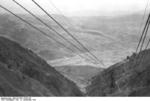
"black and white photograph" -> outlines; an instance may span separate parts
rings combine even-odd
[[[122,97],[120,98],[129,97],[150,97],[150,33],[149,29],[150,23],[150,0],[0,0],[0,97],[0,101],[41,101],[33,97],[46,97],[50,101],[52,97],[75,97],[92,98],[113,97]]]

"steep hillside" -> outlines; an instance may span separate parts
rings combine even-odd
[[[150,57],[150,50],[144,50],[146,51],[142,51],[139,55],[133,54],[133,55],[122,62],[116,64],[103,71],[99,74],[97,76],[93,77],[91,83],[87,88],[87,95],[90,96],[150,96]]]
[[[66,78],[58,72],[52,67],[47,64],[44,60],[40,58],[34,53],[30,50],[26,49],[22,47],[18,44],[5,38],[1,37],[0,38],[0,81],[1,79],[0,86],[0,95],[7,96],[81,96],[82,94],[81,92],[76,85],[76,84]]]

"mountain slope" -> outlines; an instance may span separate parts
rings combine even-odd
[[[58,72],[52,67],[47,64],[44,60],[40,58],[30,50],[26,49],[22,47],[18,44],[5,38],[1,37],[0,38],[0,81],[1,79],[0,86],[0,95],[7,96],[81,96],[82,94],[81,92],[75,84],[76,83],[74,83],[66,78]]]
[[[123,61],[114,65],[103,71],[92,79],[91,83],[87,88],[87,95],[90,96],[150,96],[150,57],[150,50],[144,50],[146,51],[142,51],[138,56],[135,54]],[[141,59],[142,57],[142,61]]]

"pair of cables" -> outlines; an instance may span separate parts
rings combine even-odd
[[[150,14],[149,14],[147,19],[143,30],[141,35],[136,49],[136,53],[139,53],[141,52],[146,38],[149,25],[149,18]],[[142,19],[139,30],[138,35],[140,32],[142,27],[146,14],[147,9],[149,5],[149,0],[148,0],[145,8],[144,14],[142,18]],[[147,45],[150,43],[148,41],[148,44]],[[145,46],[147,47],[149,46]],[[138,51],[139,51],[140,52],[138,52]]]
[[[63,26],[63,25],[58,22],[55,18],[50,15],[52,14],[50,14],[41,6],[39,5],[41,4],[39,4],[34,0],[31,1],[38,7],[51,19],[61,28],[71,37],[72,37],[72,39],[76,41],[80,46],[81,47],[89,54],[86,54],[90,57],[91,57],[99,63],[101,63],[104,67],[103,61],[99,60],[92,52],[91,54],[91,51],[87,48],[75,37],[74,36],[73,34],[64,27]]]
[[[46,33],[32,24],[20,17],[3,6],[1,4],[0,7],[12,14],[16,17],[20,19],[22,21],[26,23],[32,27],[33,28],[37,30],[42,33],[42,34],[55,41],[59,44],[66,48],[72,52],[74,52],[74,50],[69,47],[68,47],[64,44],[59,41],[55,38],[54,38],[47,33]],[[34,17],[39,21],[42,23],[51,30],[53,31],[62,38],[72,45],[77,49],[80,51],[83,51],[79,48],[74,44],[66,38],[63,36],[58,32],[46,23],[43,21],[38,17],[24,7],[20,4],[14,0],[13,0],[14,2],[30,14]],[[32,0],[35,4],[43,10],[48,16],[52,18],[52,20],[54,20],[60,27],[61,25],[61,28],[65,30],[67,33],[72,34],[67,31],[67,29],[66,29],[49,14],[38,4],[33,0]],[[82,45],[73,35],[70,35],[75,39],[76,39],[77,42],[81,44],[82,47],[83,46],[83,48],[87,50],[89,53],[91,55],[98,61],[97,57],[95,56],[91,53],[90,52],[86,47]],[[81,58],[82,56],[83,58],[83,56],[79,54]]]

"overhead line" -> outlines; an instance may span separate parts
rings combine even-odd
[[[147,21],[143,30],[144,35],[143,33],[144,36],[141,44],[140,51],[141,52],[146,38],[148,30],[150,23],[150,15],[149,13]]]
[[[146,15],[147,8],[149,3],[149,0],[147,0],[147,2],[144,12],[141,23],[140,22],[140,26],[138,34],[140,34],[141,29],[144,21],[144,19]],[[139,50],[140,44],[141,43],[143,36],[143,32],[142,34],[139,41],[138,45],[136,49],[136,53],[138,53],[138,48]]]
[[[15,0],[12,0],[12,1],[22,8],[27,12],[37,19],[39,21],[42,23],[48,28],[53,31],[62,38],[66,41],[73,46],[78,50],[80,51],[78,52],[82,51],[81,52],[83,51],[79,49],[81,48],[79,48],[66,38],[54,29],[46,23],[43,21],[38,17],[27,9]],[[83,58],[85,58],[83,56],[79,54],[80,57]],[[72,51],[73,53],[73,50]]]
[[[93,57],[104,66],[103,62],[101,61],[93,54],[82,44],[81,44],[79,40],[77,39],[66,29],[56,20],[54,19],[56,18],[54,18],[45,10],[34,0],[32,0],[34,4],[35,4],[43,11],[56,23],[70,36],[82,47]]]
[[[52,1],[53,0],[49,0],[49,1],[51,4],[58,12],[59,13],[63,16],[64,20],[66,20],[71,26],[75,26],[68,20],[70,19],[66,17],[61,11],[62,10],[59,10],[56,6]]]
[[[49,17],[58,25],[70,36],[78,43],[80,44],[80,46],[84,48],[87,52],[91,54],[89,50],[84,47],[85,46],[81,44],[70,32],[66,29],[56,20],[55,21],[55,17],[54,19],[45,9],[44,11],[44,7],[43,9],[35,0],[32,0],[34,4],[38,6],[41,10],[47,14],[48,16]],[[98,62],[99,60],[96,58],[95,58],[96,57],[92,55]],[[101,63],[102,62],[100,62],[100,63]]]
[[[71,48],[67,47],[65,47],[67,46],[62,43],[58,41],[54,38],[52,37],[48,34],[38,28],[27,21],[22,18],[11,11],[4,7],[5,6],[0,5],[0,7],[10,13],[16,17],[30,26],[40,32],[44,35],[56,42],[58,43],[69,50],[73,50]]]
[[[149,39],[147,44],[145,48],[145,51],[147,49],[150,43],[150,39]]]

